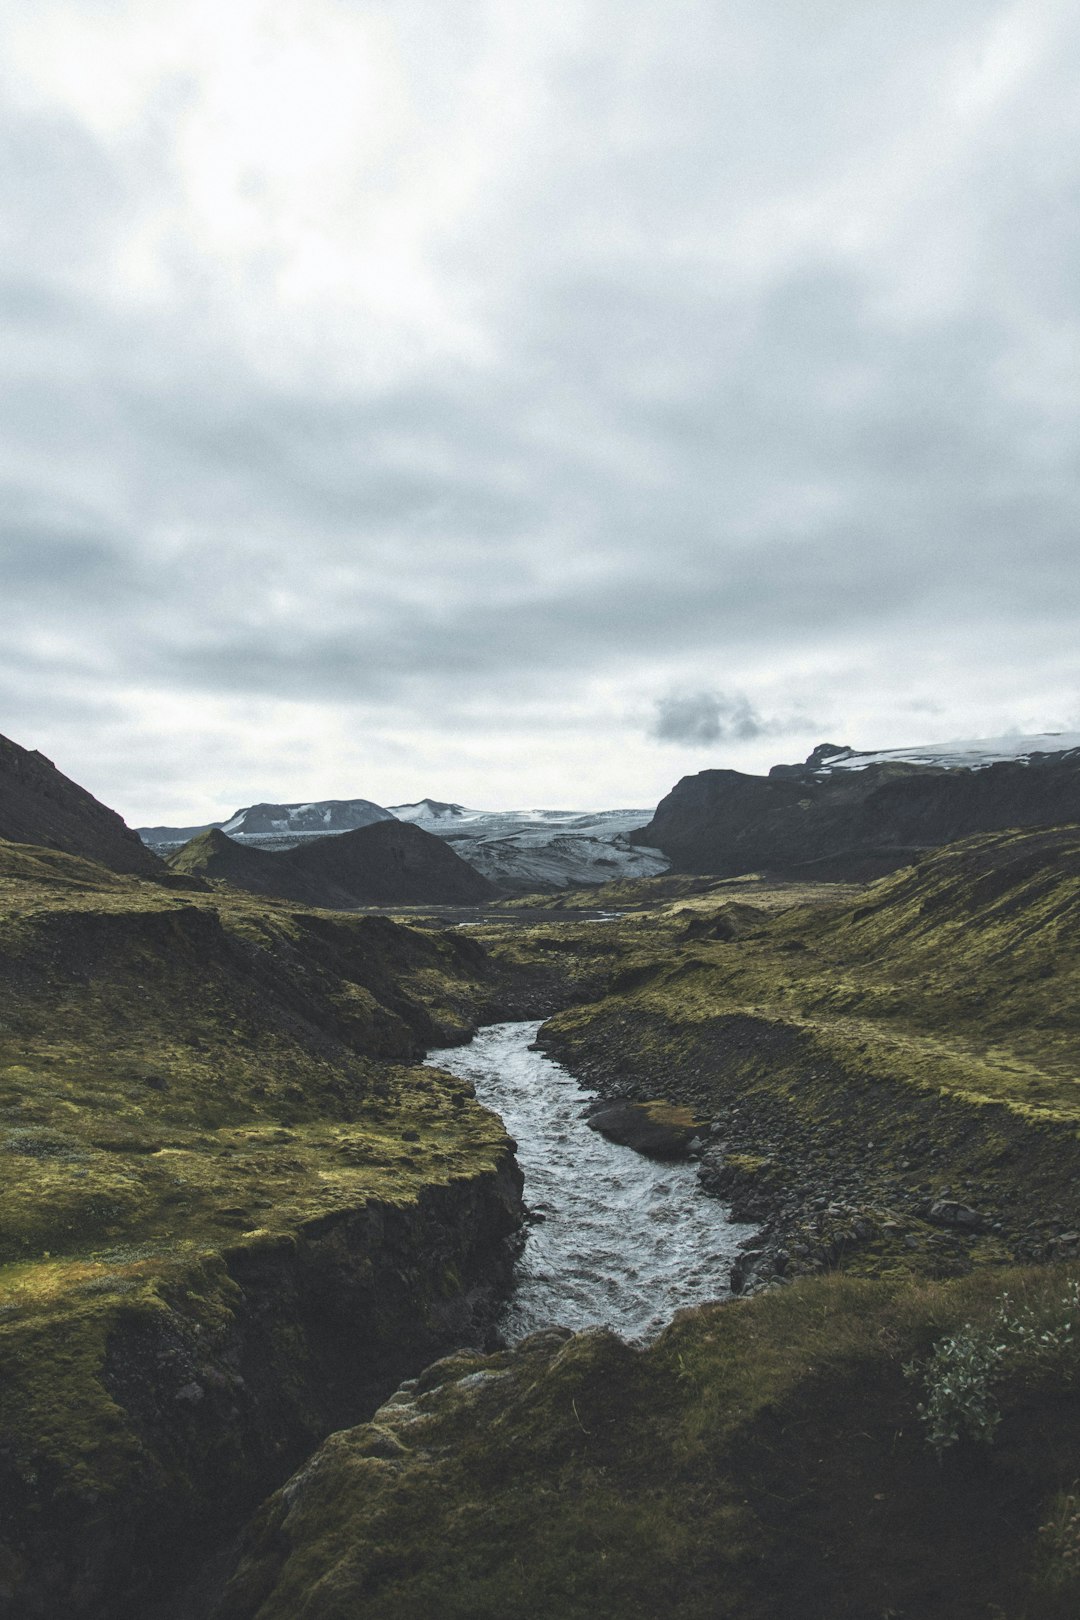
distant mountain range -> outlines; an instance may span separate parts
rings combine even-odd
[[[633,845],[627,835],[650,819],[649,809],[588,812],[555,810],[485,811],[426,797],[419,801],[385,808],[366,799],[328,800],[297,804],[261,804],[237,811],[228,821],[193,827],[139,828],[140,837],[160,855],[168,857],[195,836],[218,830],[240,845],[264,852],[283,852],[317,839],[386,821],[408,824],[452,844],[456,853],[502,892],[515,893],[602,884],[616,878],[653,876],[667,869],[670,861],[658,851]]]
[[[1080,732],[966,740],[876,752],[823,742],[800,764],[774,766],[767,777],[727,770],[707,770],[683,779],[652,813],[637,809],[590,812],[559,810],[484,811],[432,797],[385,808],[365,798],[251,806],[215,826],[239,844],[276,853],[380,823],[408,824],[450,845],[476,872],[507,894],[601,884],[614,879],[650,877],[669,869],[732,875],[755,871],[823,878],[876,876],[969,833],[1080,821]],[[205,828],[140,828],[147,845],[167,855]]]

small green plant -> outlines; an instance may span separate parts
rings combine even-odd
[[[1049,1311],[1038,1313],[1029,1305],[1015,1308],[1009,1294],[1004,1294],[988,1329],[966,1323],[956,1332],[937,1341],[926,1361],[905,1364],[905,1376],[921,1379],[926,1397],[916,1408],[926,1428],[927,1443],[940,1455],[963,1437],[990,1444],[1001,1419],[1000,1390],[1007,1374],[1020,1371],[1031,1379],[1051,1370],[1061,1371],[1075,1345],[1074,1322],[1080,1321],[1080,1283],[1073,1281]]]
[[[1061,1494],[1055,1499],[1051,1516],[1038,1530],[1038,1584],[1047,1590],[1058,1591],[1080,1584],[1080,1495],[1075,1485],[1072,1491]]]

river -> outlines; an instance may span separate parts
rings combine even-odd
[[[517,1157],[525,1176],[525,1200],[532,1214],[543,1218],[530,1226],[517,1268],[517,1283],[499,1327],[511,1344],[537,1329],[557,1324],[577,1329],[605,1324],[625,1338],[643,1342],[657,1333],[681,1307],[728,1295],[728,1272],[740,1244],[754,1229],[727,1221],[723,1206],[701,1192],[694,1163],[660,1163],[604,1139],[579,1116],[592,1096],[558,1063],[532,1047],[541,1021],[496,1024],[482,1029],[467,1046],[431,1051],[426,1061],[474,1084],[478,1100],[501,1116],[518,1145]]]

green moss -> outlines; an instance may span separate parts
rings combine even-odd
[[[479,1208],[504,1171],[509,1146],[501,1123],[465,1095],[457,1082],[412,1062],[429,1042],[466,1032],[488,992],[484,955],[471,941],[374,917],[311,912],[222,892],[199,894],[116,875],[68,856],[0,843],[0,965],[6,985],[0,1039],[0,1491],[14,1490],[20,1513],[7,1517],[0,1537],[22,1591],[19,1536],[63,1520],[68,1495],[82,1504],[69,1526],[122,1564],[123,1519],[159,1500],[178,1524],[223,1492],[251,1492],[250,1462],[274,1443],[256,1431],[241,1439],[228,1415],[237,1355],[275,1367],[276,1390],[262,1405],[282,1409],[280,1448],[325,1430],[333,1376],[305,1323],[304,1266],[334,1301],[320,1332],[326,1347],[366,1331],[369,1355],[406,1353],[378,1346],[381,1320],[392,1340],[409,1323],[418,1343],[439,1342],[439,1313],[478,1281],[468,1220],[447,1236],[425,1211],[445,1193],[447,1210]],[[400,1233],[392,1284],[374,1304],[367,1296],[386,1230]],[[250,1349],[250,1311],[229,1271],[251,1278],[265,1314],[265,1343]],[[435,1226],[429,1254],[409,1260],[406,1232]],[[501,1219],[501,1195],[491,1195],[491,1220]],[[193,1369],[171,1390],[175,1367]]]
[[[997,1603],[1029,1620],[1050,1615],[1036,1594],[1037,1528],[1049,1495],[1070,1488],[1079,1432],[1076,1407],[1063,1409],[1054,1387],[1035,1381],[1005,1393],[1005,1414],[994,1448],[933,1459],[916,1416],[917,1391],[900,1369],[963,1320],[993,1320],[1001,1277],[896,1289],[834,1276],[750,1301],[684,1312],[650,1349],[636,1353],[604,1333],[528,1341],[516,1351],[453,1367],[381,1410],[373,1427],[337,1434],[255,1523],[222,1620],[343,1620],[361,1610],[371,1620],[435,1613],[486,1620],[510,1611],[530,1616],[759,1620],[795,1613],[851,1620],[890,1613],[978,1616]],[[1059,1272],[1009,1276],[1011,1297],[1039,1304],[1062,1289]]]

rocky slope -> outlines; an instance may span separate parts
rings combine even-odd
[[[177,873],[225,882],[251,893],[284,898],[303,904],[342,909],[366,905],[471,905],[495,898],[499,891],[444,843],[416,826],[385,819],[352,830],[276,851],[246,847],[217,829],[204,832],[167,858],[170,868]]]
[[[670,908],[667,939],[659,922],[636,937],[636,966],[608,979],[609,994],[552,1018],[540,1035],[546,1045],[605,1095],[686,1105],[712,1122],[702,1176],[743,1218],[767,1224],[736,1280],[745,1284],[843,1264],[876,1276],[914,1270],[940,1276],[976,1265],[1068,1256],[1080,1249],[1080,1157],[1076,1077],[1080,1064],[1080,828],[982,836],[951,847],[867,889],[858,899],[770,914],[707,897]]]
[[[783,774],[759,777],[728,770],[709,770],[683,779],[659,805],[651,822],[633,837],[662,849],[678,870],[730,875],[755,871],[832,878],[868,878],[896,869],[927,850],[976,833],[1018,827],[1060,825],[1080,820],[1080,751],[1070,750],[984,764],[977,754],[978,768],[920,763],[908,757],[866,756],[871,761],[855,768],[860,757],[826,744],[830,752],[823,760],[817,750],[805,767],[783,767]]]
[[[116,1620],[145,1613],[330,1427],[361,1417],[397,1379],[462,1341],[480,1342],[509,1271],[521,1184],[504,1130],[458,1086],[415,1063],[427,1046],[461,1038],[491,996],[484,952],[460,934],[405,928],[385,919],[295,909],[228,891],[179,893],[62,853],[0,842],[0,971],[6,988],[0,1054],[0,1607],[4,1620]]]
[[[1080,1438],[1080,1358],[1061,1330],[1074,1310],[1076,1267],[1065,1271],[984,1276],[912,1292],[833,1276],[759,1298],[684,1311],[654,1345],[637,1352],[604,1331],[540,1333],[510,1352],[445,1360],[399,1390],[368,1425],[334,1435],[256,1517],[215,1620],[402,1620],[435,1615],[451,1620],[503,1620],[507,1614],[563,1620],[866,1620],[904,1616],[906,1620],[1067,1620],[1074,1614],[1075,1460]],[[952,1331],[998,1332],[1005,1288],[1032,1335],[1057,1336],[1053,1349],[1016,1357],[994,1395],[1000,1418],[992,1448],[966,1439],[935,1458],[917,1410],[925,1386],[903,1373]]]
[[[0,737],[0,838],[52,848],[92,859],[115,871],[152,875],[163,870],[160,862],[122,818],[56,769],[52,762],[39,752],[26,750],[5,737]]]

